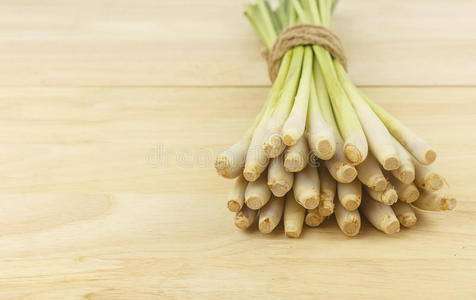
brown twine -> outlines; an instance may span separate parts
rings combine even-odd
[[[286,52],[297,46],[306,45],[318,45],[328,50],[333,57],[339,60],[345,69],[347,70],[347,60],[340,40],[337,35],[327,28],[319,25],[302,24],[288,28],[279,35],[271,51],[265,50],[263,54],[268,64],[268,71],[271,81],[274,82],[278,74],[282,59]]]

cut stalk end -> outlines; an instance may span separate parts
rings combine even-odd
[[[344,153],[347,159],[351,162],[356,165],[361,163],[364,159],[362,154],[357,146],[352,144],[345,144],[344,147]]]
[[[247,206],[248,207],[253,210],[256,210],[262,207],[265,203],[263,203],[260,197],[255,197],[253,196],[246,199],[245,202]]]
[[[355,210],[360,206],[361,200],[354,196],[348,196],[342,200],[344,208],[349,211],[351,211]]]
[[[357,171],[354,166],[353,166],[349,164],[344,164],[338,168],[337,171],[337,176],[339,180],[339,182],[345,183],[349,183],[353,181],[357,176]]]
[[[282,138],[278,135],[274,134],[275,135],[270,136],[268,140],[264,143],[263,148],[265,153],[268,158],[273,158],[279,156],[284,150],[286,146],[284,143]]]
[[[324,160],[328,160],[332,158],[334,156],[335,150],[331,141],[325,138],[319,138],[319,139],[316,144],[317,153],[316,154],[320,159]]]
[[[396,156],[390,156],[392,157],[388,157],[383,160],[383,168],[386,170],[394,170],[398,169],[400,165],[400,161],[398,157]]]
[[[388,214],[384,216],[382,222],[382,230],[387,234],[392,234],[396,233],[400,231],[400,222],[396,219],[395,215],[392,215]]]
[[[424,162],[425,164],[429,164],[433,163],[436,159],[437,155],[435,151],[432,149],[428,149],[424,154]]]
[[[232,200],[228,201],[227,205],[228,209],[232,212],[238,212],[241,208],[241,207],[240,203],[235,200]]]
[[[283,136],[284,144],[288,146],[291,146],[296,144],[298,140],[302,135],[302,133],[300,134],[297,130],[290,128],[283,132]]]

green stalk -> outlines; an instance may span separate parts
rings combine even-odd
[[[294,103],[294,98],[296,94],[300,78],[302,66],[304,50],[302,46],[294,47],[289,69],[282,92],[271,113],[270,119],[267,126],[268,130],[268,137],[263,146],[266,155],[270,158],[278,156],[284,151],[285,145],[281,133],[281,129],[289,115]]]
[[[301,75],[297,92],[292,109],[283,127],[282,131],[284,142],[287,146],[293,146],[303,134],[305,127],[311,87],[313,53],[311,47],[307,46],[304,49],[304,57]]]
[[[380,106],[361,93],[362,97],[377,115],[391,133],[401,144],[404,147],[421,163],[425,165],[433,163],[436,158],[436,153],[432,147],[424,140],[418,136],[410,129]]]

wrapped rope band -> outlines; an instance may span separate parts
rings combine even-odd
[[[281,33],[276,40],[271,51],[266,50],[264,54],[268,64],[268,71],[271,81],[274,82],[277,76],[282,59],[286,52],[297,46],[306,45],[318,45],[328,50],[333,57],[339,60],[346,70],[347,68],[347,60],[340,40],[337,35],[327,28],[319,25],[302,24],[300,25],[292,26]]]

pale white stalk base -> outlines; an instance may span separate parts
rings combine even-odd
[[[222,153],[216,158],[215,165],[218,174],[226,178],[235,178],[242,174],[246,158],[246,155],[250,144],[251,138],[250,136],[246,136],[229,148]]]
[[[399,200],[406,203],[411,203],[415,201],[419,198],[420,194],[419,190],[418,189],[414,183],[407,184],[403,183],[399,180],[392,176],[388,176],[390,182],[396,190]]]
[[[348,183],[338,183],[337,186],[338,201],[346,210],[351,211],[356,210],[360,205],[362,197],[362,190],[361,183],[357,180],[352,181],[354,182]]]
[[[336,202],[335,212],[336,220],[339,227],[344,234],[350,237],[357,235],[359,233],[361,226],[361,219],[358,210],[350,211],[346,210],[341,204],[340,202]]]
[[[264,152],[263,148],[263,144],[265,137],[267,134],[266,128],[258,127],[255,132],[253,137],[249,148],[246,155],[246,159],[244,168],[243,175],[247,181],[252,182],[258,179],[264,171],[269,163],[269,159]]]
[[[333,177],[330,174],[326,167],[319,167],[320,193],[320,198],[319,205],[318,209],[321,216],[327,216],[331,215],[334,211],[334,199],[336,194],[336,190],[337,184]]]
[[[242,210],[237,213],[235,217],[235,223],[236,227],[241,228],[239,229],[245,230],[249,228],[254,222],[256,218],[257,214],[257,210],[252,210],[246,206],[243,206]]]
[[[273,197],[260,211],[259,218],[259,222],[258,227],[260,232],[267,234],[272,232],[277,226],[282,218],[284,206],[284,198],[278,197]]]
[[[266,178],[265,174],[263,174],[255,181],[249,183],[245,191],[245,205],[252,209],[256,210],[264,206],[270,199],[271,193],[267,185]]]
[[[366,188],[367,193],[375,200],[380,202],[386,205],[391,205],[398,201],[398,195],[397,193],[391,184],[388,184],[385,190],[383,191],[376,191],[367,187]]]
[[[364,162],[357,166],[356,167],[358,173],[358,177],[361,182],[368,187],[376,191],[384,191],[388,183],[383,174],[376,159],[370,153]]]
[[[375,200],[367,196],[363,200],[360,209],[361,211],[373,226],[387,234],[392,234],[400,231],[400,223],[391,207]]]
[[[358,165],[363,162],[366,158],[368,154],[368,146],[366,138],[362,131],[355,131],[348,136],[345,140],[344,149],[344,153],[346,157],[349,161],[355,165]]]
[[[417,221],[417,218],[413,209],[409,204],[399,201],[392,205],[392,209],[393,209],[395,214],[400,222],[402,226],[409,228],[415,225]]]
[[[408,152],[394,137],[393,140],[396,149],[401,161],[399,168],[391,171],[391,172],[397,179],[406,184],[412,183],[415,179],[415,169],[411,155]]]
[[[337,141],[335,155],[330,159],[323,162],[326,166],[333,178],[339,182],[345,183],[349,183],[353,181],[357,177],[358,173],[356,169],[347,159],[344,154],[342,147],[342,142],[339,135]]]
[[[301,235],[305,215],[306,211],[302,206],[298,204],[294,198],[293,193],[288,193],[286,197],[285,207],[284,212],[284,227],[286,236],[290,237],[297,238]]]
[[[300,138],[297,143],[292,146],[288,147],[288,148],[285,152],[284,164],[284,168],[289,172],[299,172],[305,168],[308,162],[309,156],[309,149],[305,138]]]
[[[317,209],[308,210],[306,215],[305,220],[306,225],[310,226],[311,227],[317,227],[321,225],[326,219],[327,218],[326,216],[322,216],[319,214],[319,210],[316,208]]]
[[[272,159],[269,165],[268,170],[268,179],[267,183],[269,188],[273,194],[278,197],[282,197],[289,191],[290,191],[293,185],[294,177],[293,173],[287,172],[284,167],[282,159],[279,157]]]
[[[320,199],[320,185],[318,173],[317,169],[309,164],[304,170],[296,174],[295,179],[293,190],[296,201],[300,204],[307,209],[313,209],[317,207],[319,203]]]
[[[434,211],[440,211],[453,210],[456,206],[456,200],[453,196],[448,195],[446,190],[441,190],[433,192],[426,191],[422,190],[421,195],[419,199],[412,203],[412,205],[423,210]]]
[[[425,190],[430,191],[436,191],[440,189],[444,186],[444,178],[435,171],[433,167],[423,165],[415,161],[415,184],[419,187]]]
[[[264,143],[263,148],[265,155],[269,158],[273,158],[279,156],[285,150],[286,146],[279,131],[275,131],[274,133],[270,135],[266,141]]]
[[[248,183],[241,174],[235,181],[231,191],[230,192],[228,198],[227,205],[228,209],[232,212],[236,212],[240,211],[244,203],[245,195],[245,191]]]

